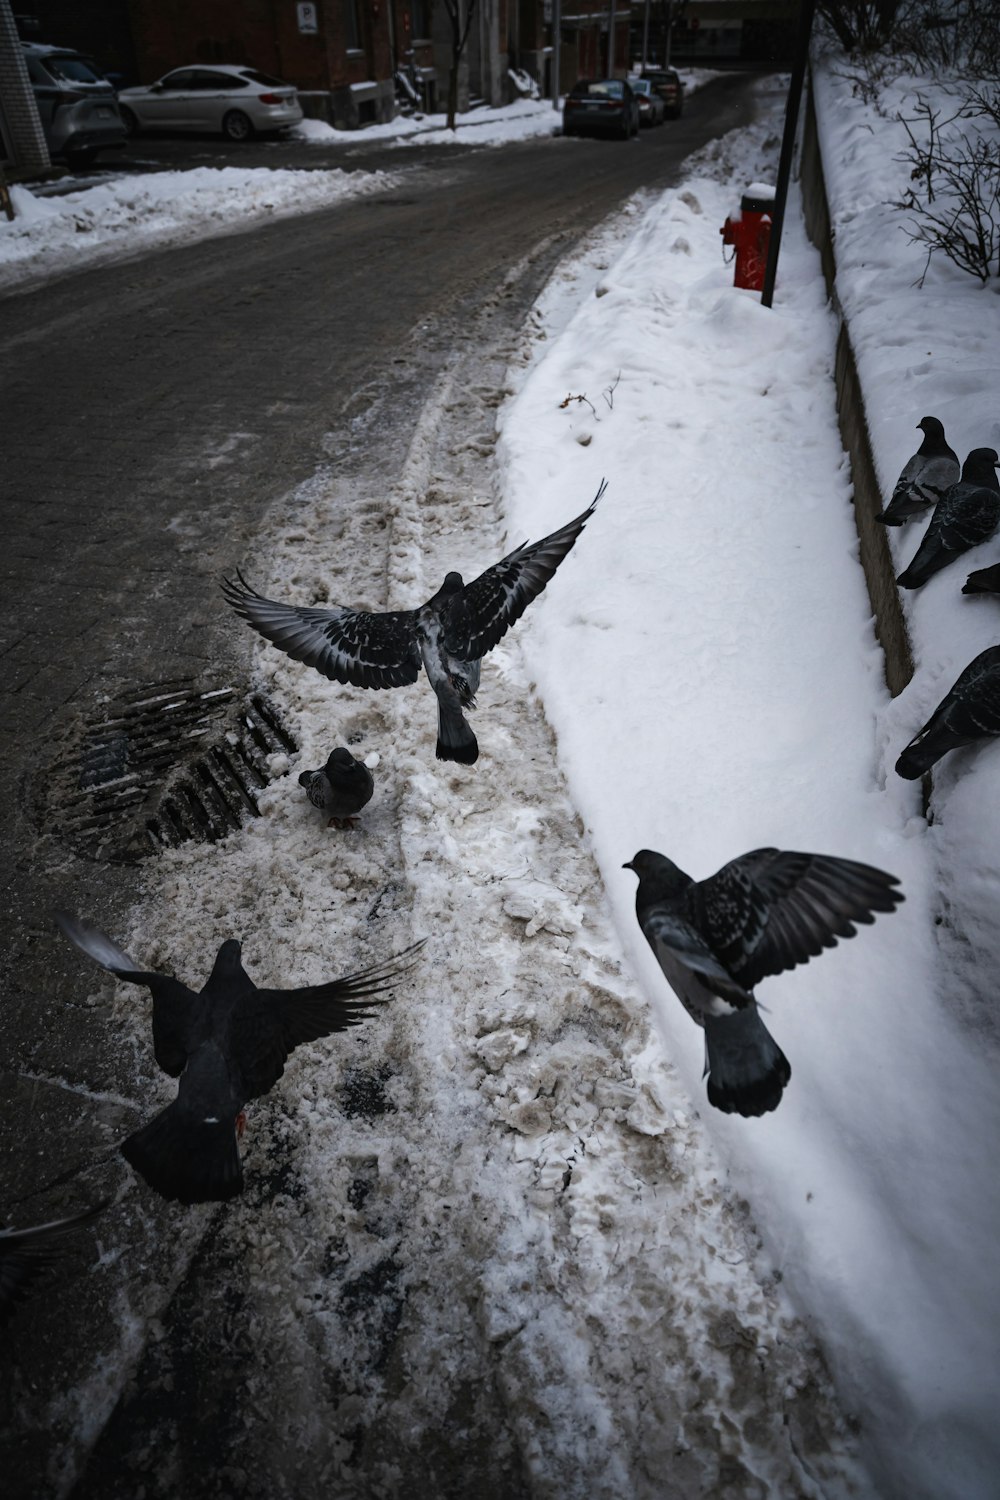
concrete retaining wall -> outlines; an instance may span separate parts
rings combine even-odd
[[[884,527],[873,519],[883,501],[873,461],[862,392],[847,328],[836,294],[836,265],[815,114],[811,89],[806,91],[806,110],[801,155],[801,186],[807,232],[820,252],[826,285],[839,321],[835,372],[839,423],[843,444],[851,460],[855,516],[860,544],[860,552],[878,637],[884,652],[886,682],[893,697],[907,685],[914,673],[909,639],[895,581],[894,568]]]

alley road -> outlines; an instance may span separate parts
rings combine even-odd
[[[456,342],[471,325],[512,335],[558,260],[637,189],[669,186],[689,152],[751,118],[753,103],[746,79],[733,73],[693,95],[683,118],[632,143],[548,140],[489,151],[359,148],[309,163],[401,172],[398,187],[382,195],[56,280],[0,299],[0,464],[5,608],[0,819],[6,849],[0,954],[5,989],[0,1028],[0,1218],[16,1225],[51,1218],[93,1201],[115,1181],[110,1166],[73,1181],[74,1170],[107,1153],[107,1139],[133,1118],[116,1100],[129,1098],[135,1059],[117,1051],[105,1020],[88,1006],[79,963],[51,928],[50,908],[69,905],[115,928],[141,890],[142,864],[88,841],[85,827],[65,838],[54,761],[81,743],[108,700],[178,689],[245,688],[253,638],[219,602],[218,575],[265,545],[268,510],[323,467],[393,483],[406,454],[416,415]],[[67,1405],[53,1431],[49,1402],[105,1353],[105,1313],[87,1290],[87,1235],[69,1254],[67,1279],[18,1315],[5,1354],[17,1367],[2,1383],[8,1495],[69,1493],[81,1459],[58,1446],[78,1418]],[[252,164],[290,165],[279,145]],[[105,1470],[105,1495],[119,1492]]]

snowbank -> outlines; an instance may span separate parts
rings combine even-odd
[[[805,240],[797,194],[790,201],[774,311],[734,288],[720,256],[718,229],[748,181],[773,175],[773,143],[764,124],[703,153],[686,185],[666,194],[553,343],[554,327],[501,419],[501,457],[511,544],[559,523],[608,476],[608,496],[577,549],[573,590],[553,588],[521,634],[603,873],[618,926],[665,1042],[799,1304],[816,1320],[862,1422],[881,1494],[969,1497],[990,1494],[998,1458],[993,1407],[998,1326],[991,1259],[1000,1221],[992,1160],[1000,1107],[994,1068],[953,1016],[951,964],[935,943],[938,865],[913,789],[885,770],[890,708],[861,574],[831,380],[835,332],[816,253]],[[699,878],[742,851],[769,844],[865,859],[902,877],[907,904],[806,968],[760,985],[770,1027],[792,1064],[792,1080],[778,1112],[758,1121],[724,1117],[705,1103],[701,1037],[668,989],[634,922],[634,877],[619,867],[641,847],[659,848]],[[882,387],[906,384],[907,357],[886,334],[886,303],[877,304]],[[985,852],[977,838],[968,858],[953,850],[952,880],[959,885]]]
[[[313,171],[225,168],[196,168],[118,179],[60,196],[40,196],[17,184],[10,189],[17,218],[10,222],[0,215],[0,288],[40,275],[55,274],[155,248],[230,233],[267,218],[290,216],[362,195],[384,191],[396,185],[393,175],[381,172]]]

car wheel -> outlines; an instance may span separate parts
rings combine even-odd
[[[250,139],[253,133],[253,126],[246,114],[238,110],[232,110],[225,115],[222,122],[222,131],[227,138],[234,141],[244,141]]]
[[[138,131],[138,120],[134,113],[127,107],[123,105],[119,105],[119,111],[121,116],[122,122],[129,137],[133,136]]]

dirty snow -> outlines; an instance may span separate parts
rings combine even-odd
[[[396,177],[385,172],[309,171],[234,168],[228,167],[145,174],[130,178],[119,178],[56,197],[38,195],[20,184],[10,187],[16,218],[11,222],[0,214],[0,288],[136,254],[141,251],[234,232],[267,219],[292,216],[361,195],[382,192],[396,186]]]

